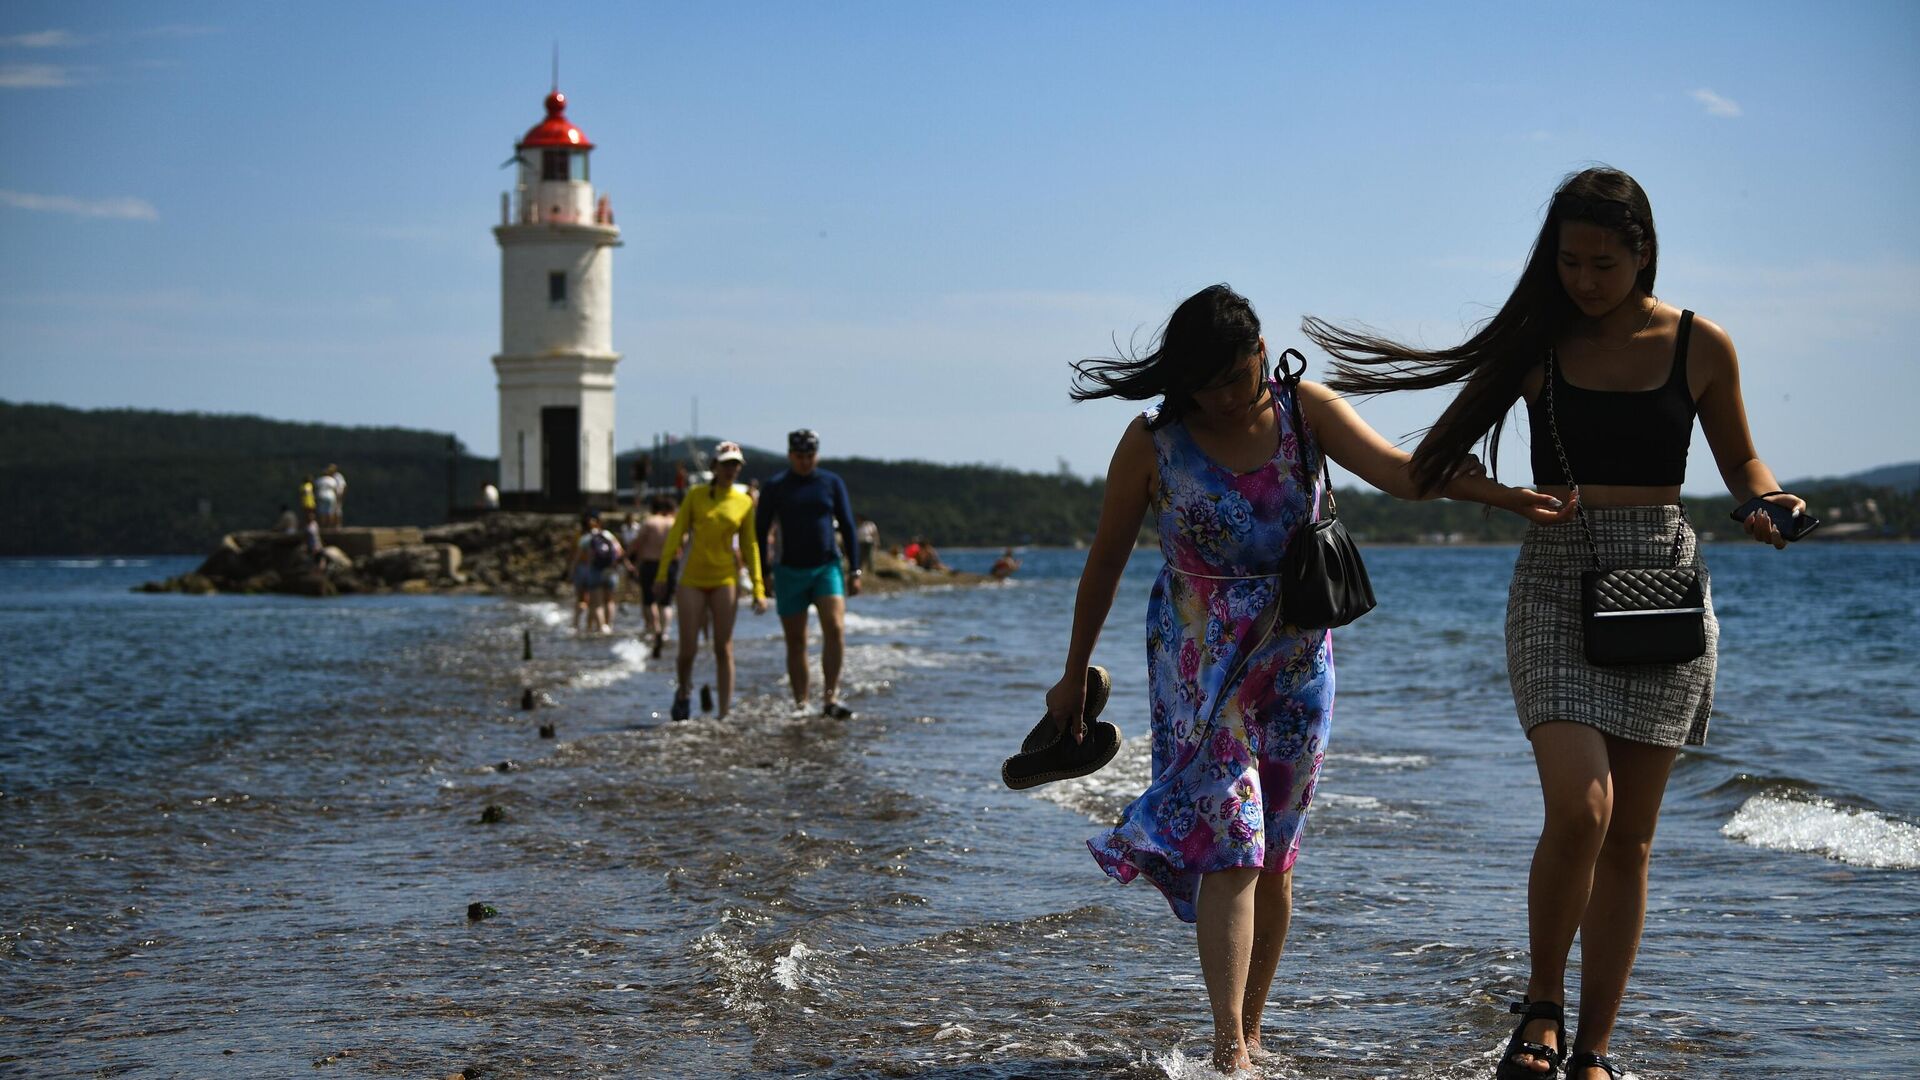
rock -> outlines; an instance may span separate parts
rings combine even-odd
[[[489,804],[482,811],[479,818],[479,824],[494,824],[503,822],[506,817],[504,810],[496,804]]]
[[[466,552],[474,551],[489,546],[486,525],[480,520],[447,524],[423,530],[422,539],[429,544],[451,544]]]
[[[554,739],[556,736],[556,727],[552,722],[539,726],[539,737],[543,739]]]
[[[497,916],[498,912],[495,906],[480,902],[472,902],[467,909],[467,916],[470,921],[478,921]]]
[[[433,586],[429,581],[423,578],[414,578],[400,582],[396,590],[402,593],[412,595],[424,595],[433,592]]]
[[[424,544],[398,546],[377,552],[357,564],[360,571],[383,580],[390,585],[403,586],[406,582],[417,579],[424,581],[449,576],[460,569],[461,561],[460,548],[448,543]]]
[[[494,766],[497,771],[504,773],[518,771],[520,767],[517,763],[509,759],[501,762]]]
[[[536,708],[537,702],[536,696],[532,688],[525,688],[521,697],[521,708],[525,711],[530,711]]]

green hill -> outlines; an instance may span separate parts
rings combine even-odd
[[[296,505],[301,479],[337,463],[350,484],[344,508],[349,525],[434,523],[445,520],[452,492],[465,502],[494,471],[494,462],[472,457],[449,435],[417,430],[294,423],[247,416],[118,409],[88,410],[0,401],[0,497],[7,509],[0,517],[0,555],[124,553],[204,553],[229,531],[271,527],[282,505]]]
[[[349,525],[431,525],[447,520],[450,506],[470,506],[482,482],[495,476],[495,462],[469,455],[451,435],[418,430],[293,423],[250,416],[87,409],[0,403],[0,555],[205,553],[227,532],[269,527],[283,504],[294,504],[301,479],[337,462],[350,482],[345,514]],[[922,535],[943,546],[1064,545],[1092,539],[1104,487],[1099,481],[990,466],[830,457],[823,464],[847,480],[857,513],[877,520],[888,547]],[[1467,504],[1399,502],[1337,477],[1340,507],[1349,528],[1365,541],[1516,541],[1525,527],[1518,518]],[[1806,486],[1827,537],[1913,536],[1920,528],[1920,497],[1912,489],[1866,482],[1904,479],[1911,465]],[[1727,537],[1736,531],[1726,516],[1733,500],[1722,497],[1687,502],[1697,527]],[[767,479],[786,466],[784,453],[749,447],[745,479]],[[653,462],[652,483],[667,486],[686,441],[664,446]],[[620,455],[620,476],[631,477],[632,451]]]

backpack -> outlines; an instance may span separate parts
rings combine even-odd
[[[603,530],[594,530],[589,537],[589,549],[592,568],[597,571],[603,571],[611,567],[615,560],[615,547],[612,538]]]

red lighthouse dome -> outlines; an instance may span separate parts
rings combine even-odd
[[[519,148],[564,148],[589,150],[594,146],[582,132],[567,119],[564,112],[567,100],[565,95],[556,89],[545,98],[546,118],[529,130],[518,145]]]

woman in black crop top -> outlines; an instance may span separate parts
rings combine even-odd
[[[1428,490],[1444,481],[1483,439],[1494,471],[1503,421],[1518,398],[1528,403],[1535,488],[1581,504],[1594,531],[1601,562],[1609,567],[1671,565],[1701,566],[1698,544],[1678,503],[1696,414],[1725,483],[1738,500],[1760,496],[1797,512],[1805,503],[1783,491],[1755,450],[1746,419],[1733,343],[1719,326],[1662,302],[1653,293],[1659,250],[1648,198],[1631,176],[1599,167],[1570,176],[1556,192],[1521,278],[1501,310],[1458,347],[1428,352],[1308,317],[1302,329],[1337,360],[1330,388],[1364,394],[1462,384],[1461,390],[1413,454],[1413,477]],[[1545,804],[1545,822],[1532,862],[1528,899],[1532,969],[1519,1022],[1495,1073],[1502,1080],[1556,1076],[1564,1059],[1567,1080],[1596,1080],[1621,1074],[1605,1054],[1641,933],[1650,845],[1668,776],[1681,746],[1704,744],[1712,697],[1717,629],[1707,594],[1707,655],[1683,664],[1599,668],[1585,660],[1580,621],[1580,571],[1593,567],[1594,551],[1579,521],[1531,525],[1516,564],[1507,612],[1508,669],[1521,722],[1533,746]],[[1563,1022],[1565,960],[1578,930],[1583,952],[1577,1031],[1569,1047]],[[1753,540],[1785,547],[1767,514],[1757,512],[1743,524]]]

